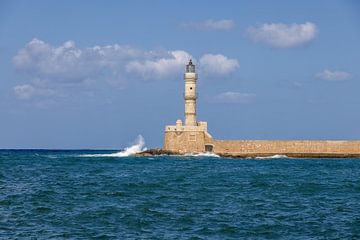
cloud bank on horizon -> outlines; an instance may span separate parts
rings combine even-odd
[[[55,95],[56,91],[61,85],[72,84],[79,84],[88,83],[92,81],[104,81],[111,84],[112,83],[121,84],[126,81],[134,79],[134,74],[137,79],[149,80],[173,78],[183,72],[185,63],[186,65],[190,58],[199,63],[199,71],[205,74],[216,74],[225,75],[237,70],[239,64],[237,59],[231,59],[221,54],[211,54],[207,53],[200,57],[198,61],[189,53],[183,50],[165,51],[167,50],[145,51],[133,47],[115,44],[104,46],[96,46],[88,48],[77,48],[74,41],[68,41],[59,46],[53,46],[36,38],[31,41],[13,57],[13,63],[17,71],[28,78],[25,84],[14,86],[14,93],[19,99],[26,100],[35,97],[46,97]]]

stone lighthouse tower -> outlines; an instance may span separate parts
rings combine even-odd
[[[193,65],[191,58],[189,62],[186,66],[186,71],[184,75],[185,85],[184,97],[185,105],[185,126],[195,126],[197,125],[196,118],[196,97],[197,99],[196,88],[197,75],[195,72],[195,65]]]
[[[184,125],[182,120],[178,119],[175,125],[169,125],[165,126],[165,130],[164,145],[163,149],[174,152],[183,153],[196,153],[208,151],[212,151],[212,139],[211,135],[207,131],[207,122],[201,121],[196,121],[196,99],[197,101],[196,87],[197,75],[195,71],[195,66],[190,59],[185,69],[184,79],[185,83],[184,99],[185,107],[185,120]]]

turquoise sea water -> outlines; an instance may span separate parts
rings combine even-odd
[[[172,156],[146,157],[102,157],[96,154],[109,153],[105,151],[11,151],[1,150],[0,155],[0,239],[87,239],[91,238],[110,239],[353,239],[360,238],[360,159],[230,159],[210,157],[176,157]]]

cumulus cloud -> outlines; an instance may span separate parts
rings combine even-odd
[[[33,39],[22,49],[13,57],[13,62],[17,70],[30,76],[37,79],[64,82],[81,82],[88,79],[101,77],[116,78],[121,79],[124,62],[134,59],[156,57],[156,53],[145,52],[126,46],[115,45],[101,46],[97,46],[90,48],[81,49],[76,47],[74,41],[68,41],[57,47],[52,46],[38,39]]]
[[[175,73],[183,71],[185,63],[186,63],[193,57],[189,53],[180,50],[178,51],[171,51],[167,57],[163,57],[158,59],[154,59],[138,60],[130,61],[126,66],[127,72],[139,74],[146,79],[153,77],[158,78],[162,78],[170,75]]]
[[[73,41],[68,41],[58,46],[54,46],[36,38],[31,41],[13,57],[13,63],[17,71],[27,77],[27,82],[15,87],[14,91],[16,96],[20,99],[29,99],[36,96],[50,96],[50,89],[56,92],[64,86],[87,86],[95,83],[98,84],[104,83],[120,85],[132,80],[145,79],[162,79],[177,78],[181,76],[188,61],[192,58],[195,63],[198,62],[189,53],[183,50],[165,50],[145,51],[130,46],[114,44],[115,45],[98,46],[83,48],[78,48]],[[228,58],[222,55],[218,55],[205,54],[200,59],[200,71],[207,73],[225,74],[232,71],[238,67],[237,60]]]
[[[351,78],[351,74],[347,72],[341,71],[333,71],[326,69],[324,71],[320,72],[317,74],[315,75],[320,79],[330,81],[343,81]]]
[[[219,94],[215,96],[215,100],[216,102],[225,103],[247,103],[251,102],[255,99],[256,95],[252,93],[245,93],[228,91]]]
[[[239,67],[239,62],[235,59],[230,59],[223,55],[219,54],[204,54],[199,60],[200,67],[202,71],[209,73],[222,74],[227,74],[234,71]]]
[[[205,30],[230,30],[234,28],[235,24],[233,20],[226,19],[220,20],[214,20],[210,19],[205,21],[199,22],[190,22],[182,24],[183,27],[192,29]]]
[[[318,30],[315,24],[310,22],[308,22],[301,24],[294,24],[272,23],[267,23],[260,25],[262,26],[248,28],[246,32],[247,36],[251,38],[255,42],[261,42],[269,45],[276,48],[289,48],[298,46],[309,42],[313,40],[317,36]]]

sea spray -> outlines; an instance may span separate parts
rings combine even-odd
[[[146,150],[145,145],[145,141],[142,135],[138,135],[132,146],[126,148],[122,151],[114,153],[106,154],[88,154],[82,155],[80,156],[87,157],[125,157],[130,156],[135,154]]]

